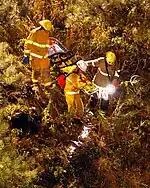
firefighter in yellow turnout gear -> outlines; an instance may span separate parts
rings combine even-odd
[[[84,112],[84,107],[80,94],[80,90],[84,88],[88,85],[91,85],[91,83],[92,82],[88,81],[87,77],[84,76],[83,71],[85,70],[81,70],[77,65],[74,65],[61,69],[65,72],[69,73],[69,77],[68,75],[66,79],[66,84],[64,89],[64,93],[66,98],[66,100],[68,107],[68,111],[69,113],[73,113],[75,116],[75,118],[79,118],[79,119],[83,116]]]
[[[28,60],[30,60],[32,71],[32,81],[34,86],[38,84],[39,81],[46,87],[50,86],[51,82],[50,73],[49,67],[50,69],[50,63],[48,57],[48,49],[50,44],[49,33],[50,32],[52,31],[53,27],[50,21],[48,20],[43,20],[39,22],[40,25],[41,26],[37,28],[32,30],[29,35],[26,41],[25,40],[24,51],[25,55],[23,61],[23,63],[28,63]]]

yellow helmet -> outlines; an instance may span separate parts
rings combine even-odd
[[[113,52],[109,51],[107,52],[106,53],[106,62],[111,65],[114,65],[116,60],[116,56]]]
[[[51,21],[47,20],[41,20],[39,23],[45,30],[50,31],[53,29],[53,25],[52,25]]]

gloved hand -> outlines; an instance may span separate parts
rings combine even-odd
[[[87,64],[86,61],[82,60],[80,60],[77,62],[77,66],[84,72],[86,72],[87,68]]]
[[[119,77],[121,71],[120,70],[116,70],[118,71],[115,71],[115,75],[113,76],[118,77]]]
[[[23,61],[24,66],[25,65],[29,63],[29,56],[25,55],[24,54]]]

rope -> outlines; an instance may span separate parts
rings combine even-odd
[[[131,83],[132,87],[134,83],[135,84],[139,82],[140,80],[140,76],[138,75],[135,75],[131,76],[129,83],[130,82]]]

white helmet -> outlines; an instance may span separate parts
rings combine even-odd
[[[77,63],[77,66],[84,72],[86,72],[87,68],[87,65],[85,61],[81,60],[80,59]]]

